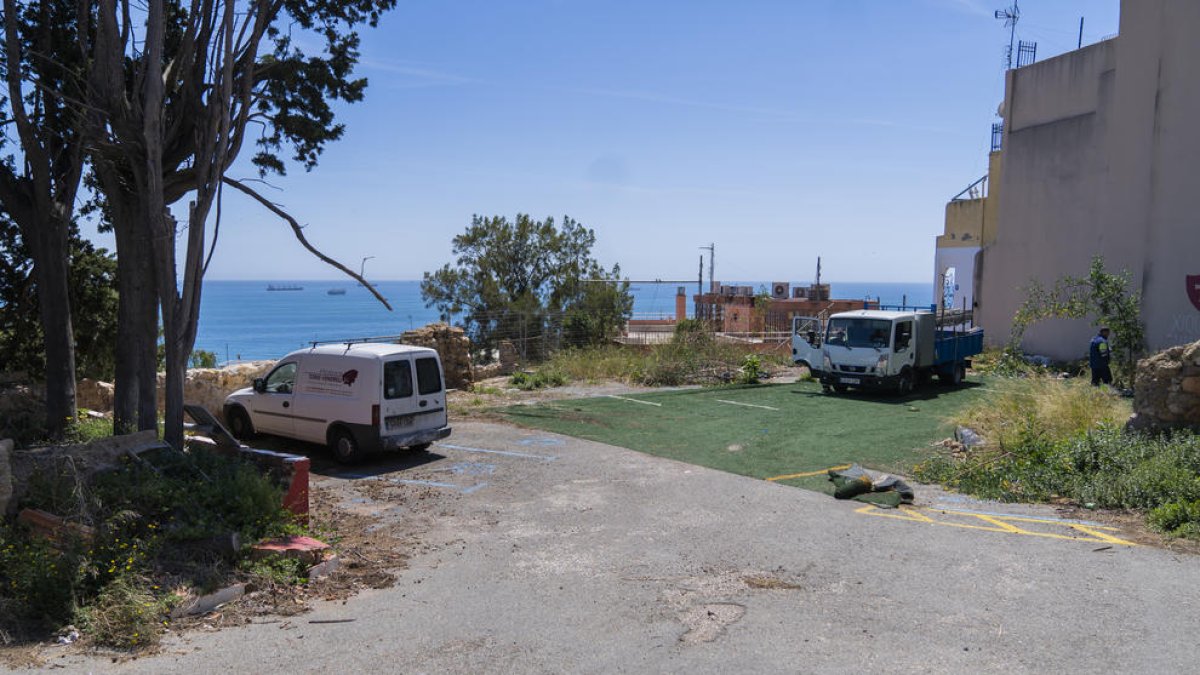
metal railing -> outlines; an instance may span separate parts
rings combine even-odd
[[[988,183],[989,175],[985,175],[968,186],[950,200],[951,202],[958,201],[976,200],[977,199],[986,198],[988,193]]]

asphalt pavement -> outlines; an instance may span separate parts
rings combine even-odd
[[[1123,533],[1083,521],[1059,522],[1052,511],[968,503],[910,513],[886,512],[785,485],[747,478],[600,444],[493,423],[457,423],[453,437],[433,447],[429,462],[396,471],[336,470],[316,479],[330,486],[343,481],[383,481],[437,494],[409,517],[428,519],[423,548],[392,588],[364,592],[344,603],[318,603],[311,613],[279,622],[171,636],[158,655],[115,664],[105,657],[72,656],[51,661],[65,672],[160,673],[229,672],[844,672],[878,670],[909,672],[1195,672],[1200,651],[1200,559],[1155,548],[1126,545]]]

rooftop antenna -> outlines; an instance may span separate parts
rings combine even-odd
[[[1013,69],[1013,57],[1015,42],[1015,29],[1020,17],[1020,13],[1018,0],[1013,0],[1012,6],[1008,8],[1000,10],[996,10],[994,13],[995,18],[1004,20],[1004,26],[1010,28],[1010,42],[1006,54],[1006,69]]]

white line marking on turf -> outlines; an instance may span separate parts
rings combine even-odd
[[[616,395],[610,395],[607,395],[607,397],[615,399],[648,405],[659,407],[662,407],[662,404],[653,402],[640,400]]]
[[[468,452],[482,453],[525,458],[536,459],[544,461],[554,461],[557,457],[511,451],[507,451],[477,448],[450,444],[438,443],[436,447],[441,447]]]
[[[727,400],[716,399],[717,402],[740,406],[764,409],[775,411],[779,411],[781,409],[775,407],[753,404],[739,402]]]

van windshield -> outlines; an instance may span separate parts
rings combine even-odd
[[[856,318],[834,318],[830,320],[827,341],[828,345],[844,346],[852,348],[887,348],[890,340],[891,326],[891,321],[878,319]]]

